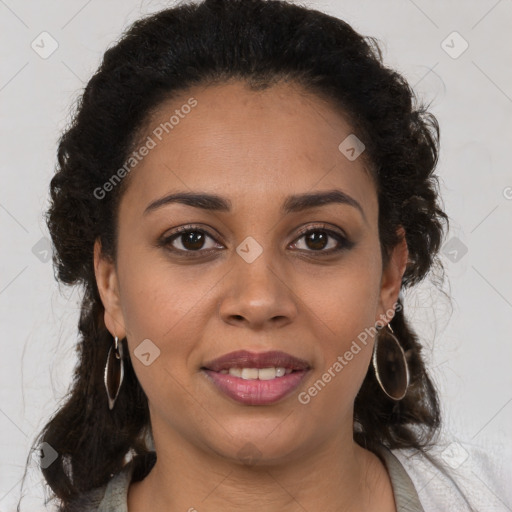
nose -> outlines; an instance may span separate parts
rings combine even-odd
[[[219,313],[224,322],[237,326],[244,326],[256,330],[279,326],[284,326],[292,322],[297,317],[297,297],[294,293],[292,279],[289,273],[273,265],[271,251],[264,250],[258,258],[250,263],[237,255],[232,269],[225,278],[223,294],[219,309]]]

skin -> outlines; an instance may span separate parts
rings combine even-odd
[[[307,390],[347,350],[360,333],[385,317],[396,303],[408,255],[405,240],[394,248],[389,266],[383,269],[378,234],[378,203],[375,187],[361,157],[350,162],[337,147],[353,131],[342,114],[327,102],[290,83],[280,83],[264,91],[254,92],[238,81],[221,85],[192,88],[180,97],[161,105],[149,124],[146,136],[192,96],[199,104],[133,169],[119,208],[118,256],[114,263],[101,254],[101,244],[96,242],[94,255],[97,283],[105,309],[105,323],[113,336],[126,337],[135,372],[148,398],[157,462],[145,480],[129,485],[128,511],[250,511],[257,507],[268,512],[396,510],[389,475],[380,459],[353,441],[353,403],[371,361],[373,339],[305,406],[298,401],[297,394]],[[207,361],[240,348],[254,351],[281,350],[308,361],[313,369],[295,392],[277,404],[261,406],[241,405],[223,394],[206,379],[200,368]],[[359,202],[365,215],[350,205],[332,203],[302,212],[283,215],[279,208],[289,194],[340,189]],[[149,203],[175,191],[197,191],[218,194],[232,201],[232,212],[211,212],[175,202],[143,215]],[[322,258],[321,252],[339,246],[335,238],[329,238],[326,246],[317,246],[297,231],[303,227],[316,228],[320,222],[354,242],[353,247]],[[182,256],[156,244],[159,238],[188,223],[207,232],[201,256],[179,235],[168,245],[182,251]],[[144,339],[149,339],[160,349],[160,356],[147,367],[132,353]],[[262,254],[249,264],[235,250],[250,235],[264,248]],[[244,464],[239,452],[248,446],[256,453],[253,465]]]

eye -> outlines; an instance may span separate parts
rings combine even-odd
[[[224,248],[221,244],[216,243],[215,239],[206,231],[195,226],[187,225],[175,229],[172,233],[161,238],[158,245],[178,254],[185,254],[191,257],[199,256],[203,253],[208,253],[218,248]],[[300,237],[291,245],[296,248],[299,240],[304,239],[307,249],[299,248],[299,250],[307,252],[316,252],[323,255],[327,255],[335,253],[345,249],[350,249],[354,244],[348,240],[345,236],[331,229],[327,229],[323,223],[322,225],[303,229],[299,232]],[[210,247],[204,247],[208,239],[214,242]],[[325,250],[330,245],[332,246]]]
[[[342,250],[351,248],[353,244],[344,236],[340,233],[326,228],[325,225],[320,225],[312,228],[310,227],[299,232],[300,236],[297,240],[305,239],[304,240],[307,249],[300,249],[309,252],[318,252],[324,254],[331,254]],[[299,245],[295,241],[294,246]],[[325,248],[331,245],[330,249]],[[331,239],[331,243],[329,243],[329,239]]]
[[[207,232],[194,226],[183,226],[173,231],[170,235],[164,236],[159,243],[159,245],[163,246],[174,252],[188,253],[195,252],[209,252],[212,248],[212,246],[204,248],[205,242],[207,239],[214,240]]]

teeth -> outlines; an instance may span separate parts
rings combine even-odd
[[[281,377],[285,375],[286,371],[286,369],[282,367],[278,367],[274,370],[276,370],[276,375],[277,377]],[[289,371],[288,373],[290,373]]]
[[[280,369],[284,370],[284,368],[276,368],[271,367],[271,368],[258,369],[258,378],[261,380],[271,380],[275,378],[277,377],[275,376],[281,376],[283,375],[278,375],[277,371]]]
[[[277,377],[281,377],[292,372],[292,369],[286,369],[283,367],[270,367],[268,368],[259,369],[255,368],[230,368],[228,372],[228,370],[221,370],[220,373],[227,374],[241,378],[245,380],[253,380],[257,379],[262,380],[271,380]]]
[[[259,370],[254,368],[244,368],[241,370],[241,374],[240,376],[242,379],[249,380],[257,379],[259,375]]]

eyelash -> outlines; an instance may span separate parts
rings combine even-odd
[[[325,224],[317,226],[305,228],[300,230],[297,237],[293,243],[295,243],[309,233],[320,231],[337,240],[339,244],[337,248],[326,250],[299,250],[308,253],[314,253],[323,256],[328,256],[351,248],[355,244],[339,233],[327,228]],[[196,251],[177,249],[171,246],[173,241],[185,233],[192,232],[199,232],[213,239],[210,233],[193,225],[187,225],[176,229],[169,235],[163,237],[158,241],[158,246],[163,247],[172,252],[182,255],[188,253],[194,253],[198,256],[185,256],[188,257],[198,257],[202,255],[201,253],[214,251],[216,249],[200,249]]]

